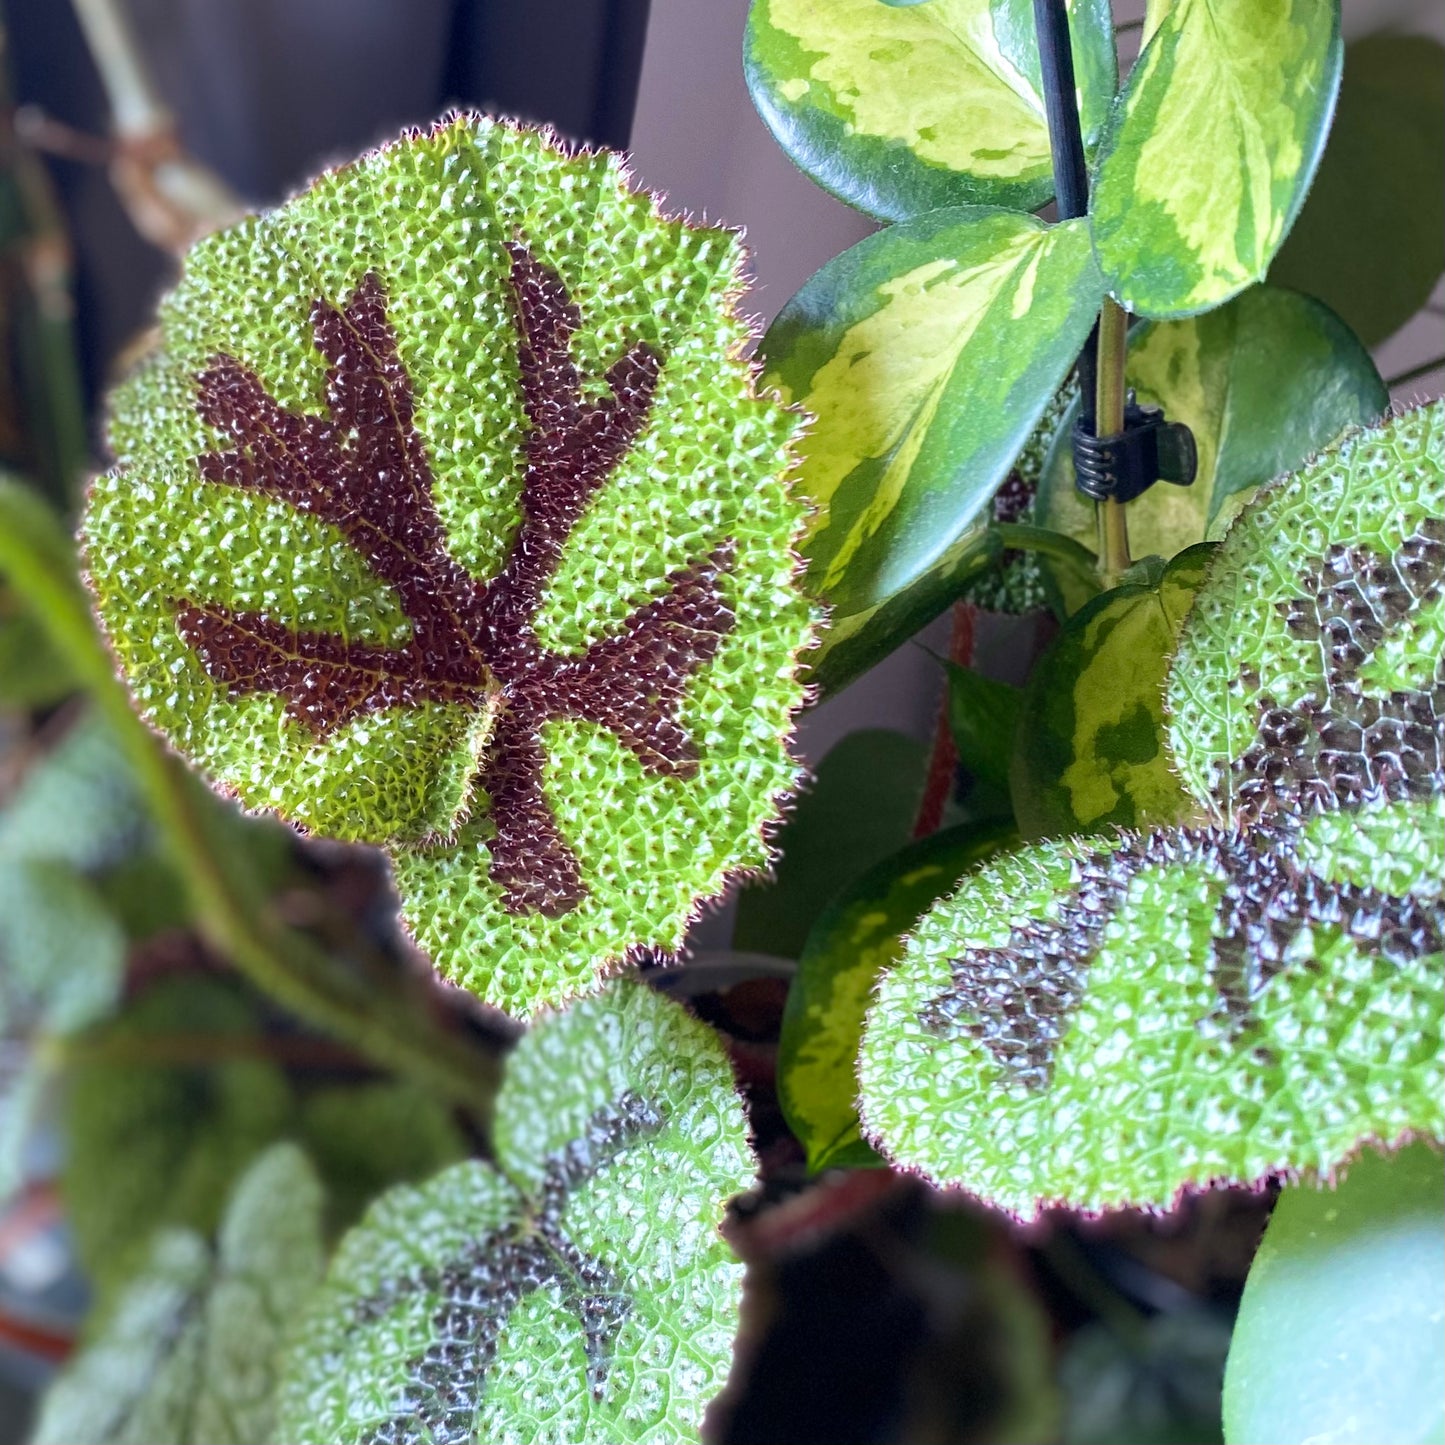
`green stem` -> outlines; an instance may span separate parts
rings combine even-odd
[[[379,996],[308,938],[286,926],[259,889],[248,889],[240,870],[224,857],[205,814],[209,798],[137,715],[92,620],[85,595],[74,576],[70,545],[49,509],[35,495],[16,483],[0,483],[0,567],[73,667],[123,746],[176,866],[186,884],[201,933],[262,991],[300,1018],[344,1042],[379,1065],[405,1075],[461,1105],[483,1110],[496,1086],[500,1065],[395,996]]]
[[[1096,403],[1096,434],[1101,437],[1115,437],[1124,430],[1127,315],[1111,298],[1106,298],[1100,311]],[[1114,586],[1131,563],[1125,509],[1123,503],[1110,499],[1096,505],[1099,530],[1099,557],[1106,587]]]

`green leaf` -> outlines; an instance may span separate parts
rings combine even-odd
[[[52,861],[0,861],[0,1035],[55,1035],[74,1032],[108,1013],[121,989],[126,950],[126,936],[93,887],[67,867]]]
[[[1273,286],[1256,286],[1219,310],[1188,320],[1143,323],[1130,330],[1126,380],[1141,402],[1162,407],[1169,419],[1190,426],[1198,453],[1198,475],[1190,488],[1161,483],[1127,506],[1130,541],[1135,553],[1169,556],[1220,531],[1254,487],[1298,466],[1350,427],[1376,421],[1388,407],[1388,393],[1361,342],[1319,301]],[[1077,416],[1077,406],[1063,419],[1041,477],[1037,514],[1044,524],[1094,546],[1095,505],[1075,491],[1070,434]]]
[[[800,547],[807,562],[806,584],[843,619],[903,595],[944,565],[983,512],[1069,370],[1098,310],[1101,292],[1083,221],[1048,227],[1028,216],[990,208],[957,208],[917,217],[864,240],[823,267],[785,307],[760,345],[765,382],[816,419],[802,441],[796,475],[800,490],[816,505]]]
[[[140,709],[174,746],[249,807],[273,809],[309,829],[391,846],[408,927],[445,975],[519,1013],[591,988],[633,950],[676,948],[699,902],[768,858],[763,833],[798,774],[785,745],[802,693],[795,657],[810,641],[814,612],[796,586],[793,547],[805,510],[782,481],[802,419],[754,393],[747,324],[734,313],[741,249],[735,234],[664,219],[652,197],[632,191],[616,155],[565,152],[537,134],[474,117],[458,119],[330,172],[283,208],[200,242],[160,314],[161,348],[115,395],[110,434],[118,465],[93,486],[82,528],[98,610]]]
[[[80,682],[69,661],[56,650],[43,626],[28,613],[11,611],[7,602],[0,597],[0,707],[27,710],[51,707],[76,690]]]
[[[1445,48],[1427,36],[1375,34],[1347,45],[1335,121],[1314,184],[1296,223],[1270,269],[1270,280],[1312,293],[1329,303],[1368,345],[1376,345],[1412,317],[1428,299],[1445,266],[1445,194],[1435,180],[1445,171]]]
[[[982,610],[1014,615],[1039,611],[1056,604],[1057,589],[1047,558],[1032,550],[1011,549],[1002,552],[988,571],[968,587],[965,598]],[[1035,521],[1037,487],[1054,438],[1078,391],[1072,377],[1053,397],[1014,462],[1009,476],[995,495],[992,512],[994,523],[1029,525]]]
[[[753,0],[743,53],[746,80],[760,114],[790,158],[824,189],[882,221],[905,219],[920,212],[964,204],[999,204],[1026,211],[1038,208],[1054,193],[1035,30],[1029,0],[935,0],[916,8],[882,5],[875,0],[833,0],[825,7],[803,0]],[[1114,93],[1116,70],[1110,11],[1106,0],[1068,0],[1069,20],[1084,130],[1092,146]]]
[[[153,834],[126,760],[104,720],[88,713],[66,732],[59,743],[30,768],[0,818],[0,859],[22,858],[53,861],[87,872],[105,869],[151,846]]]
[[[1243,511],[1220,548],[1184,630],[1168,681],[1172,751],[1186,786],[1231,818],[1248,818],[1286,808],[1350,805],[1372,798],[1413,799],[1445,790],[1445,722],[1438,699],[1445,668],[1445,402],[1436,402],[1349,435],[1294,474],[1265,490]]]
[[[1286,1445],[1345,1445],[1371,1439],[1425,1445],[1445,1438],[1445,1316],[1441,1312],[1439,1282],[1445,1271],[1445,1174],[1438,1149],[1419,1142],[1390,1157],[1364,1152],[1333,1187],[1300,1183],[1285,1189],[1278,1200],[1247,1280],[1228,1360],[1224,1389],[1225,1438],[1237,1445],[1266,1440]]]
[[[882,862],[846,890],[818,920],[809,935],[785,1008],[778,1052],[778,1095],[790,1127],[807,1150],[809,1170],[877,1163],[876,1154],[861,1140],[856,1103],[856,1063],[865,1014],[878,976],[902,953],[903,937],[929,905],[954,887],[964,873],[1008,844],[1013,830],[997,825],[966,825],[941,832],[918,842]]]
[[[323,1088],[305,1098],[297,1130],[326,1184],[328,1236],[353,1223],[368,1203],[390,1185],[420,1180],[468,1154],[467,1144],[449,1109],[433,1096],[407,1083],[380,1082]]]
[[[742,1273],[717,1231],[726,1200],[752,1180],[744,1118],[718,1038],[680,1008],[633,981],[538,1023],[511,1055],[495,1121],[496,1165],[474,1160],[383,1196],[343,1242],[313,1308],[296,1334],[281,1393],[280,1436],[288,1441],[336,1445],[380,1438],[396,1442],[696,1440],[703,1407],[722,1384],[729,1366]]]
[[[1004,788],[1008,786],[1010,758],[1022,704],[1021,688],[988,678],[970,668],[947,663],[950,726],[961,762],[978,781],[990,787]]]
[[[848,734],[819,762],[810,787],[800,794],[789,820],[773,839],[779,855],[771,882],[752,885],[740,892],[732,945],[736,950],[796,958],[802,951],[816,919],[842,888],[909,840],[928,768],[928,748],[917,740],[887,729],[870,729]]]
[[[1445,1134],[1445,1063],[1438,1045],[1445,999],[1445,733],[1436,702],[1445,665],[1445,402],[1353,434],[1302,471],[1263,491],[1243,512],[1212,559],[1187,621],[1168,679],[1171,747],[1187,788],[1216,817],[1216,825],[1038,845],[983,871],[924,919],[869,1017],[861,1060],[865,1133],[893,1159],[1026,1215],[1053,1200],[1093,1209],[1125,1204],[1165,1207],[1178,1190],[1220,1179],[1247,1183],[1277,1169],[1328,1171],[1367,1140]]]
[[[1030,839],[1106,831],[1114,827],[1184,821],[1198,814],[1198,804],[1183,791],[1170,760],[1164,715],[1163,690],[1168,664],[1212,548],[1201,544],[1172,560],[1154,586],[1125,585],[1098,596],[1071,617],[1029,677],[1016,730],[1008,782],[1021,834]]]
[[[1069,1339],[1057,1369],[1067,1401],[1063,1445],[1220,1445],[1220,1392],[1229,1340],[1229,1322],[1218,1313],[1191,1306],[1141,1319],[1137,1331],[1127,1334],[1102,1321],[1086,1325]]]
[[[84,1267],[104,1295],[135,1267],[137,1250],[159,1226],[181,1226],[207,1234],[215,1227],[232,1185],[259,1152],[285,1132],[295,1105],[284,1073],[261,1055],[254,1011],[237,990],[215,979],[177,978],[154,986],[115,1018],[86,1036],[86,1050],[71,1068],[63,1128],[69,1144],[61,1181],[66,1210]]]
[[[1264,276],[1302,204],[1328,132],[1341,69],[1339,0],[1177,0],[1165,11],[1115,104],[1099,148],[1090,209],[1096,252],[1111,292],[1129,310],[1152,316],[1190,315],[1217,306]]]
[[[804,676],[823,698],[833,695],[890,654],[962,596],[1003,556],[1002,545],[983,521],[968,529],[923,578],[898,596],[857,613],[831,619],[818,648],[809,654]]]
[[[1041,843],[986,867],[921,920],[898,967],[883,979],[865,1031],[860,1064],[864,1134],[892,1161],[1028,1218],[1055,1201],[1090,1210],[1130,1205],[1167,1209],[1182,1189],[1223,1181],[1249,1183],[1280,1169],[1328,1171],[1369,1139],[1445,1134],[1445,1064],[1439,1045],[1445,1011],[1445,795],[1424,803],[1392,803],[1361,813],[1334,812],[1245,834],[1226,829],[1167,829],[1118,840]]]
[[[320,1230],[321,1190],[311,1165],[294,1145],[280,1144],[261,1155],[240,1180],[228,1202],[215,1249],[193,1231],[169,1228],[157,1232],[143,1266],[119,1293],[95,1336],[49,1389],[33,1439],[41,1445],[258,1445],[275,1439],[274,1396],[282,1340],[322,1275],[323,1257]]]

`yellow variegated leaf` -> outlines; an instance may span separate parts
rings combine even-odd
[[[896,220],[930,209],[968,203],[998,203],[1033,210],[1052,195],[1053,181],[1036,42],[1030,0],[938,0],[902,8],[865,0],[755,0],[750,15],[745,51],[746,76],[759,111],[791,158],[824,188],[879,219]],[[1108,0],[1068,0],[1083,125],[1091,144],[1103,122],[1117,77]]]
[[[1161,16],[1114,110],[1100,146],[1091,206],[1097,256],[1113,294],[1130,310],[1152,316],[1187,316],[1218,305],[1264,275],[1302,203],[1326,138],[1342,67],[1338,0],[1178,0]]]
[[[816,505],[802,544],[809,588],[831,604],[836,618],[847,619],[929,585],[934,571],[956,566],[958,544],[973,526],[1073,362],[1097,312],[1102,290],[1082,221],[1048,227],[1034,218],[994,208],[955,208],[918,217],[859,243],[823,268],[783,310],[761,345],[766,382],[814,417],[797,466],[797,486]]]
[[[1136,556],[1169,556],[1220,531],[1259,484],[1295,468],[1349,427],[1375,421],[1388,405],[1388,393],[1367,351],[1332,311],[1311,297],[1262,284],[1217,310],[1195,318],[1141,324],[1130,331],[1126,381],[1143,403],[1162,407],[1170,419],[1190,426],[1198,452],[1198,474],[1192,487],[1157,485],[1128,506],[1130,546]],[[1036,515],[1044,525],[1092,545],[1096,535],[1094,504],[1076,492],[1069,438],[1077,406],[1064,419],[1040,478]]]

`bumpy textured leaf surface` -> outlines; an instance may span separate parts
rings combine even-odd
[[[735,949],[791,958],[800,955],[817,918],[844,887],[909,840],[927,775],[929,749],[918,740],[888,729],[866,729],[844,736],[819,762],[809,786],[800,793],[787,823],[775,837],[780,856],[772,882],[746,888],[739,896],[732,944]]]
[[[1249,818],[1278,809],[1349,805],[1373,799],[1416,799],[1438,794],[1445,784],[1445,401],[1394,417],[1381,428],[1360,430],[1258,498],[1223,541],[1183,635],[1168,691],[1173,750],[1185,782],[1198,796],[1212,795],[1225,816]]]
[[[1389,805],[1369,815],[1326,814],[1303,825],[1238,834],[1220,829],[1169,830],[1115,841],[1042,843],[987,868],[921,921],[899,968],[883,979],[865,1034],[860,1069],[866,1134],[891,1158],[1027,1217],[1054,1200],[1093,1209],[1128,1204],[1168,1207],[1180,1189],[1218,1179],[1249,1181],[1281,1168],[1328,1169],[1366,1138],[1445,1132],[1445,1068],[1439,1043],[1445,1016],[1445,800]]]
[[[1334,308],[1368,345],[1375,345],[1411,318],[1424,304],[1445,267],[1445,190],[1431,182],[1445,170],[1445,47],[1423,35],[1374,34],[1347,45],[1336,116],[1318,172],[1300,216],[1270,269],[1271,280],[1317,295]]]
[[[873,868],[830,907],[811,931],[789,994],[780,1036],[777,1067],[779,1098],[791,1128],[807,1150],[809,1169],[876,1164],[877,1157],[861,1138],[856,1105],[856,1061],[866,1010],[879,975],[902,954],[902,937],[930,904],[954,887],[965,872],[1014,840],[1005,828],[963,826],[927,838]]]
[[[1211,562],[1170,673],[1171,742],[1187,785],[1221,820],[1209,826],[1037,845],[986,869],[924,918],[868,1019],[860,1068],[866,1134],[893,1158],[1027,1215],[1049,1200],[1093,1208],[1122,1204],[1167,1205],[1178,1190],[1218,1179],[1249,1181],[1275,1169],[1328,1171],[1366,1141],[1445,1134],[1445,779],[1441,689],[1445,682],[1445,506],[1441,438],[1445,404],[1438,403],[1352,437],[1248,506]]]
[[[111,435],[118,466],[92,488],[84,530],[98,608],[142,711],[224,788],[319,832],[394,844],[407,921],[443,971],[493,1002],[520,1011],[583,989],[631,947],[675,947],[698,898],[719,892],[730,873],[766,862],[761,829],[796,776],[784,744],[800,694],[793,663],[812,626],[790,551],[802,513],[781,482],[799,418],[752,394],[745,325],[732,311],[740,252],[735,235],[664,219],[609,154],[567,156],[537,135],[466,118],[333,171],[284,208],[202,242],[161,312],[162,350],[115,398]]]
[[[1094,599],[1069,619],[1046,655],[1036,664],[1025,690],[1010,773],[1010,793],[1021,833],[1029,839],[1185,820],[1198,814],[1199,806],[1182,788],[1170,759],[1162,698],[1167,668],[1185,618],[1203,576],[1211,549],[1200,545],[1171,560],[1155,585],[1126,584]]]
[[[809,0],[754,0],[744,49],[745,72],[757,109],[789,156],[822,187],[881,220],[896,220],[939,207],[985,203],[1032,211],[1053,195],[1053,180],[1032,11],[1026,0],[931,0],[926,4],[898,9],[869,0],[836,0],[823,7]],[[1110,8],[1099,0],[1070,0],[1068,7],[1081,111],[1087,139],[1092,145],[1113,95],[1116,77]]]
[[[1192,319],[1140,324],[1130,330],[1126,378],[1141,402],[1162,407],[1169,419],[1190,426],[1199,458],[1196,481],[1188,488],[1160,483],[1128,506],[1130,545],[1135,555],[1170,556],[1220,530],[1256,486],[1298,467],[1350,427],[1376,422],[1388,407],[1388,393],[1365,348],[1328,308],[1308,297],[1273,286],[1256,286],[1220,309]],[[1043,524],[1095,547],[1096,524],[1093,504],[1076,492],[1069,436],[1078,412],[1074,407],[1063,420],[1042,471],[1036,515]]]
[[[155,1235],[144,1265],[119,1293],[96,1336],[49,1389],[34,1438],[35,1445],[258,1445],[275,1440],[274,1395],[282,1339],[320,1278],[323,1264],[320,1222],[321,1190],[309,1162],[294,1145],[281,1144],[261,1155],[241,1179],[228,1203],[214,1250],[199,1233],[167,1228]]]
[[[1189,315],[1217,305],[1262,278],[1302,204],[1328,131],[1342,64],[1338,0],[1176,0],[1164,13],[1128,79],[1100,145],[1090,209],[1098,259],[1113,294],[1131,311],[1154,316]]]
[[[287,1131],[295,1104],[284,1073],[262,1057],[248,1057],[248,1042],[256,1038],[254,1010],[234,988],[212,979],[182,978],[157,985],[95,1032],[93,1056],[71,1068],[64,1123],[68,1151],[61,1181],[67,1213],[85,1269],[104,1292],[129,1274],[137,1250],[159,1225],[181,1226],[207,1234],[214,1228],[233,1184],[260,1151]],[[183,1059],[168,1054],[170,1043],[179,1044]]]
[[[1299,1184],[1281,1193],[1246,1282],[1225,1376],[1224,1415],[1227,1439],[1237,1445],[1266,1440],[1292,1445],[1341,1445],[1372,1438],[1423,1445],[1445,1436],[1445,1318],[1438,1287],[1445,1270],[1445,1166],[1438,1149],[1421,1142],[1389,1158],[1367,1151],[1334,1187]]]
[[[951,565],[954,550],[986,507],[1075,359],[1100,304],[1100,285],[1082,221],[1048,227],[1030,217],[992,208],[956,208],[918,217],[864,240],[822,268],[782,310],[760,347],[765,381],[816,418],[802,443],[796,474],[800,490],[817,505],[802,542],[807,584],[843,618],[878,607],[924,583],[933,569]]]
[[[673,1441],[695,1439],[704,1404],[720,1388],[729,1366],[741,1271],[717,1232],[725,1201],[752,1180],[744,1119],[717,1037],[678,1007],[636,983],[623,982],[534,1027],[511,1057],[496,1116],[496,1167],[476,1160],[452,1167],[420,1187],[402,1187],[382,1197],[343,1242],[316,1303],[298,1332],[281,1395],[280,1434],[295,1442]]]

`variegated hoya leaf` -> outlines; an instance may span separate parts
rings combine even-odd
[[[281,1393],[279,1437],[300,1444],[503,1442],[672,1442],[696,1439],[703,1408],[722,1384],[729,1367],[742,1272],[717,1231],[726,1201],[753,1178],[745,1122],[724,1052],[712,1031],[638,982],[624,981],[535,1025],[510,1058],[495,1117],[496,1164],[472,1160],[383,1196],[343,1242],[313,1308],[297,1331]]]
[[[811,611],[794,584],[793,542],[803,510],[782,484],[799,418],[752,394],[746,325],[732,311],[741,249],[734,234],[665,219],[609,154],[566,154],[538,134],[464,117],[330,173],[282,209],[202,241],[161,313],[161,349],[116,395],[110,434],[118,464],[92,488],[83,530],[98,609],[142,711],[179,748],[248,806],[275,809],[309,829],[392,845],[406,920],[445,974],[519,1013],[587,988],[632,948],[675,948],[697,902],[767,857],[761,831],[797,774],[784,744],[801,694],[793,658],[810,641]]]
[[[883,862],[845,890],[812,928],[788,996],[778,1049],[778,1098],[792,1130],[805,1147],[810,1170],[877,1163],[877,1156],[861,1137],[855,1100],[858,1046],[870,995],[882,971],[902,953],[903,936],[933,902],[956,885],[961,875],[1016,839],[1012,829],[1001,825],[962,825],[923,839]]]
[[[1167,668],[1186,615],[1203,577],[1211,548],[1198,545],[1172,560],[1153,583],[1128,583],[1097,597],[1069,619],[1047,653],[1034,667],[1025,690],[1009,777],[1011,798],[1022,835],[1029,839],[1198,819],[1199,805],[1181,786],[1170,757],[1162,698]]]
[[[1249,504],[1214,557],[1186,624],[1167,684],[1172,748],[1187,786],[1218,820],[1205,826],[1036,845],[981,872],[924,919],[870,1014],[861,1055],[865,1132],[890,1157],[1026,1215],[1052,1200],[1087,1208],[1167,1204],[1178,1190],[1220,1179],[1246,1183],[1274,1170],[1327,1172],[1369,1139],[1390,1144],[1410,1135],[1445,1136],[1445,707],[1445,402],[1353,435]]]
[[[1423,1445],[1445,1438],[1445,1320],[1438,1285],[1445,1272],[1445,1165],[1438,1148],[1422,1140],[1386,1158],[1368,1150],[1347,1165],[1343,1178],[1302,1182],[1282,1190],[1251,1266],[1229,1350],[1222,1400],[1226,1441],[1239,1445],[1266,1440],[1288,1445],[1339,1445],[1368,1433],[1381,1439]]]
[[[878,219],[894,221],[937,208],[967,204],[999,204],[1026,211],[1039,207],[1054,193],[1034,22],[1029,0],[935,0],[905,9],[868,0],[753,0],[745,44],[745,73],[756,107],[788,155],[822,187]],[[1117,83],[1112,24],[1107,0],[1067,0],[1079,101],[1086,138],[1093,145]]]
[[[146,1261],[120,1292],[98,1332],[49,1389],[33,1439],[35,1445],[255,1445],[277,1439],[274,1399],[282,1340],[321,1277],[323,1258],[320,1221],[322,1191],[308,1160],[293,1144],[278,1144],[257,1159],[237,1185],[227,1205],[214,1249],[194,1231],[165,1227],[154,1236]]]
[[[1049,227],[1027,216],[988,207],[934,211],[866,239],[823,267],[785,307],[763,340],[764,381],[816,418],[803,441],[795,476],[803,493],[816,504],[802,541],[807,585],[845,621],[926,586],[933,571],[955,565],[954,551],[982,513],[1068,371],[1097,314],[1101,291],[1082,221]]]
[[[1128,310],[1150,316],[1188,316],[1216,306],[1263,276],[1298,213],[1324,146],[1341,74],[1340,0],[1174,0],[1159,20],[1115,105],[1100,145],[1090,204],[1096,252],[1111,291]]]
[[[1258,485],[1295,468],[1350,427],[1376,422],[1388,407],[1388,392],[1365,348],[1328,308],[1308,296],[1261,284],[1217,310],[1192,319],[1141,323],[1130,330],[1126,379],[1142,403],[1162,407],[1169,419],[1189,425],[1199,454],[1197,477],[1190,487],[1158,484],[1128,506],[1129,541],[1135,554],[1170,557],[1194,543],[1219,535]],[[1078,413],[1075,407],[1063,418],[1042,471],[1036,512],[1040,522],[1093,547],[1096,535],[1095,506],[1075,490],[1070,434]]]

